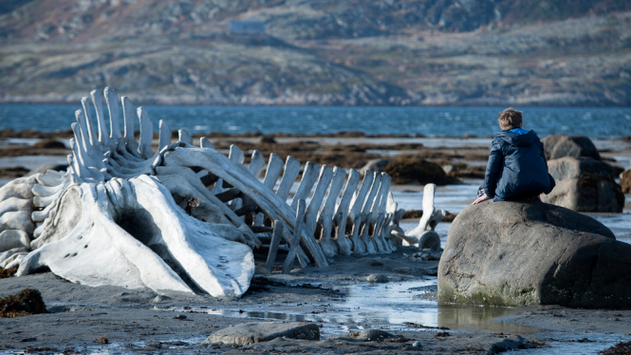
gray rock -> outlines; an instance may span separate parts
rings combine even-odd
[[[358,332],[353,332],[348,334],[340,335],[334,335],[328,338],[330,340],[342,340],[365,341],[381,341],[385,339],[396,338],[396,336],[388,332],[382,330],[376,329],[365,329]]]
[[[456,218],[450,228],[446,246],[439,264],[438,277],[438,302],[450,302],[513,306],[518,305],[555,304],[571,307],[594,308],[631,308],[631,245],[617,241],[609,229],[594,219],[568,209],[539,202],[487,202],[466,207]]]
[[[267,322],[265,323],[249,323],[232,326],[219,330],[208,337],[203,343],[220,344],[242,346],[269,341],[280,337],[284,337],[293,339],[320,340],[320,335],[319,328],[315,323],[293,322],[289,323],[273,322]]]
[[[556,185],[549,195],[542,195],[542,201],[582,212],[621,212],[623,208],[625,199],[620,186],[615,181],[615,174],[613,168],[606,163],[588,158],[579,158],[566,157],[558,159],[550,160],[548,164],[550,174],[556,179]]]
[[[547,159],[551,160],[566,157],[572,157],[576,158],[583,157],[589,157],[599,161],[601,158],[597,149],[591,140],[585,136],[552,135],[542,138]]]
[[[379,274],[372,274],[367,277],[367,282],[372,283],[385,283],[389,282],[389,280],[385,275]]]
[[[488,354],[497,354],[520,349],[525,349],[534,347],[537,345],[518,335],[488,334],[481,335],[472,337],[465,345],[467,348],[480,349],[486,349]]]
[[[365,329],[361,331],[360,331],[358,335],[354,338],[358,340],[369,341],[377,341],[390,338],[394,338],[396,336],[392,334],[382,330],[376,329]]]

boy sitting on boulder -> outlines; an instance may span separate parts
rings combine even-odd
[[[480,189],[478,196],[473,205],[492,198],[496,201],[515,200],[537,198],[542,193],[548,194],[555,185],[555,181],[549,174],[542,142],[533,130],[529,131],[522,129],[522,112],[509,108],[500,113],[499,124],[502,131],[494,137],[486,170],[484,184]]]

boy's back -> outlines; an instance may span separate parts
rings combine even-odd
[[[499,123],[502,131],[494,137],[485,176],[485,181],[483,187],[484,194],[476,199],[473,204],[492,198],[498,201],[510,199],[522,199],[535,197],[543,193],[549,193],[555,185],[554,179],[549,175],[543,145],[539,138],[533,130],[529,131],[522,129],[522,112],[509,108],[500,113]]]
[[[516,128],[511,130],[503,131],[496,135],[493,141],[485,178],[485,192],[489,196],[495,196],[495,200],[505,200],[517,196],[531,197],[543,193],[549,193],[552,188],[542,143],[534,131],[527,131],[520,128]]]

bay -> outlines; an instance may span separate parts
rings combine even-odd
[[[505,108],[498,107],[306,107],[268,106],[264,107],[238,106],[219,107],[213,106],[145,106],[153,120],[156,132],[160,120],[165,120],[173,130],[184,129],[191,133],[218,133],[241,134],[247,132],[259,132],[263,134],[285,133],[294,135],[313,134],[333,134],[343,132],[359,132],[369,135],[401,135],[433,137],[488,137],[499,131],[497,121],[498,113]],[[618,138],[631,135],[631,108],[540,107],[514,107],[524,112],[524,128],[533,129],[542,137],[552,134],[584,135],[593,138]],[[11,129],[18,130],[33,129],[44,132],[67,130],[75,119],[74,113],[81,105],[3,104],[0,108],[0,129]]]

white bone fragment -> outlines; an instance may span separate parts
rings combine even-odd
[[[234,162],[239,164],[243,164],[245,157],[243,151],[237,146],[233,144],[230,147],[229,155],[229,159]]]
[[[178,129],[178,141],[181,142],[191,145],[193,145],[193,141],[191,135],[185,130],[184,129],[180,129],[179,131]]]
[[[338,251],[343,255],[351,255],[353,246],[352,242],[346,235],[346,227],[351,199],[360,179],[360,174],[356,169],[352,169],[345,187],[343,195],[337,208],[335,214],[334,219],[337,226],[337,235],[335,241],[338,247]]]
[[[279,177],[283,167],[283,160],[277,155],[271,152],[263,183],[263,185],[269,189],[272,190],[275,184]],[[262,225],[264,220],[264,214],[260,213],[255,216],[254,225]]]
[[[31,240],[28,233],[22,230],[5,230],[0,233],[0,252],[7,251],[16,248],[29,248]]]
[[[446,214],[444,210],[436,211],[434,204],[436,185],[431,183],[425,185],[423,193],[423,214],[419,221],[419,225],[405,232],[406,236],[415,242],[411,244],[405,240],[403,245],[414,245],[421,248],[425,245],[428,245],[433,248],[436,248],[436,244],[440,250],[440,238],[438,234],[434,232],[435,227],[444,217]],[[425,233],[427,232],[432,232],[434,233]]]
[[[143,107],[138,107],[137,112],[140,123],[140,137],[138,151],[143,158],[147,159],[154,155],[151,146],[153,138],[153,124],[152,120],[147,112]]]
[[[296,209],[298,200],[302,199],[305,200],[309,197],[310,192],[318,177],[318,169],[317,165],[311,162],[307,162],[304,169],[301,181],[297,190],[293,197],[291,205],[292,209]]]
[[[98,128],[98,140],[105,145],[109,145],[109,136],[107,132],[106,124],[103,110],[102,95],[98,90],[94,90],[90,92],[91,99],[92,97],[92,102],[95,108]]]
[[[86,138],[85,144],[87,145],[93,146],[97,145],[98,140],[97,133],[94,127],[91,112],[89,100],[87,97],[82,97],[81,102],[83,110],[85,117],[85,128],[82,129]]]
[[[104,93],[109,113],[110,121],[110,138],[114,139],[117,142],[122,138],[119,119],[120,115],[119,114],[118,97],[116,93],[113,89],[109,88],[105,88]]]
[[[256,150],[252,151],[251,160],[249,167],[249,170],[252,175],[257,178],[258,178],[265,164],[265,159],[263,155],[260,151]]]
[[[19,247],[17,248],[11,249],[4,252],[0,253],[0,268],[7,269],[13,268],[19,266],[19,264],[28,253],[28,248]]]
[[[333,177],[329,189],[328,195],[323,207],[318,216],[318,223],[322,225],[322,236],[319,241],[321,247],[325,255],[331,258],[339,253],[336,243],[332,239],[333,219],[335,207],[339,193],[344,183],[346,176],[346,170],[336,166],[333,171]]]
[[[374,240],[369,236],[370,222],[371,213],[375,205],[376,207],[378,197],[377,194],[380,188],[381,184],[382,177],[380,173],[375,173],[375,176],[367,197],[362,208],[360,215],[361,220],[360,224],[362,228],[360,232],[360,238],[364,243],[366,247],[366,252],[370,254],[374,254],[377,250]]]
[[[286,200],[289,194],[291,188],[300,172],[300,164],[294,157],[288,156],[286,160],[283,175],[280,184],[276,193],[281,199]]]
[[[201,137],[200,140],[200,147],[203,148],[214,149],[215,147],[213,143],[209,141],[206,137]]]
[[[295,221],[294,232],[291,238],[292,243],[285,260],[283,265],[282,272],[285,273],[289,273],[293,264],[301,237],[303,230],[306,209],[304,200],[301,199],[297,201],[297,207]]]
[[[305,214],[305,227],[308,233],[313,234],[316,228],[317,218],[320,209],[327,190],[333,177],[333,171],[330,167],[323,165],[320,170],[320,172],[314,193],[307,206]]]
[[[267,259],[266,265],[271,272],[274,265],[276,258],[278,250],[279,244],[283,234],[284,226],[281,221],[277,220],[274,223],[274,228],[270,242]]]
[[[359,238],[359,234],[361,226],[361,210],[363,206],[369,190],[371,187],[375,176],[375,172],[367,171],[362,182],[362,184],[359,191],[354,194],[351,204],[348,217],[353,222],[352,231],[350,238],[353,244],[353,253],[362,254],[366,253],[367,249],[364,241]]]
[[[369,219],[369,223],[372,227],[373,232],[371,237],[376,246],[378,251],[386,253],[392,252],[392,246],[390,240],[385,240],[381,233],[382,224],[386,218],[386,206],[387,196],[390,186],[391,178],[385,173],[381,173],[381,182],[378,193],[375,198],[375,202],[372,207]]]
[[[124,122],[124,131],[125,143],[126,149],[129,153],[139,157],[138,152],[138,143],[135,138],[135,124],[136,116],[133,105],[127,97],[123,96],[121,100],[123,108]]]
[[[160,119],[159,124],[159,137],[158,152],[161,152],[163,149],[171,144],[171,137],[172,133],[166,121]]]

